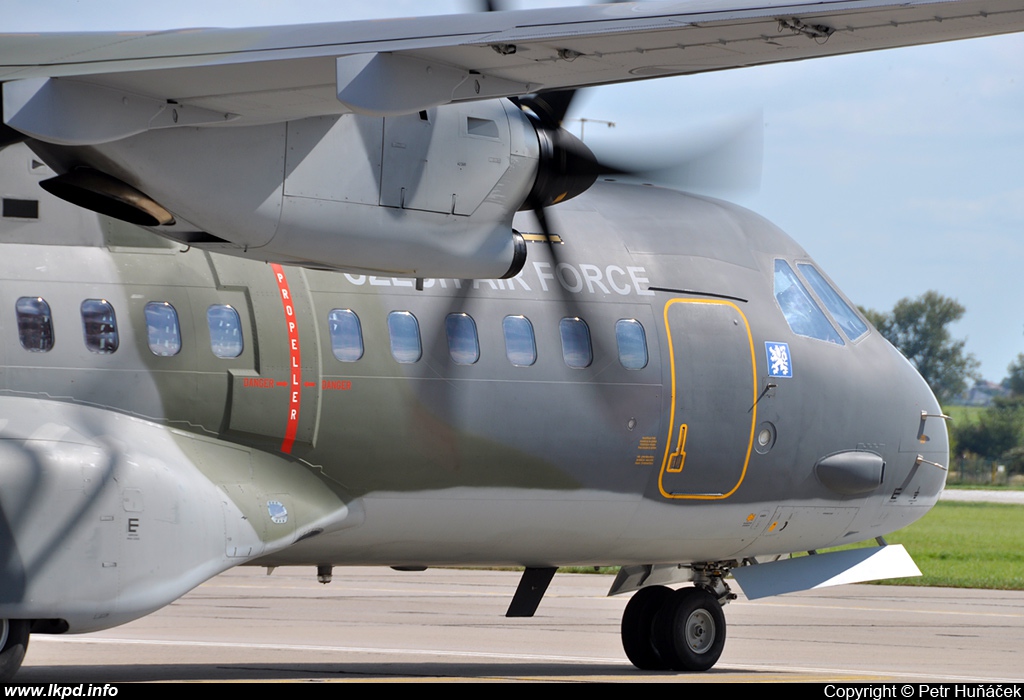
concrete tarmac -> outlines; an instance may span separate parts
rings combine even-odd
[[[77,636],[33,636],[19,680],[40,682],[213,681],[493,681],[855,682],[1024,681],[1024,592],[855,585],[752,601],[741,598],[725,607],[728,629],[726,649],[717,667],[705,674],[650,673],[635,670],[623,655],[619,638],[620,616],[629,596],[605,597],[611,576],[559,574],[534,618],[508,619],[503,616],[519,579],[519,573],[465,570],[406,572],[368,568],[336,569],[331,585],[317,584],[313,568],[278,569],[269,578],[261,568],[227,571],[154,615],[109,631]]]

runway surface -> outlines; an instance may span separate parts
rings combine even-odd
[[[626,660],[619,642],[619,623],[628,596],[605,598],[611,576],[558,574],[534,618],[508,619],[503,616],[518,581],[518,573],[463,570],[408,572],[366,568],[336,569],[333,584],[317,584],[314,569],[278,569],[269,578],[263,569],[230,570],[163,610],[126,626],[86,636],[33,636],[19,680],[54,682],[192,681],[400,681],[404,680],[587,681],[905,681],[915,683],[939,681],[1024,680],[1024,592],[856,585],[748,602],[743,597],[725,607],[729,635],[721,661],[710,673],[693,675],[637,672]]]

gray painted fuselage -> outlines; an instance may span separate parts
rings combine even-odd
[[[609,565],[719,561],[827,547],[883,535],[916,520],[935,503],[944,481],[948,436],[936,400],[916,372],[876,331],[837,344],[793,334],[773,294],[774,261],[809,262],[808,254],[769,222],[736,206],[661,189],[599,183],[584,195],[551,210],[552,226],[562,243],[531,242],[525,271],[511,280],[414,280],[283,268],[175,245],[114,222],[66,212],[56,200],[43,199],[39,221],[6,228],[0,272],[6,302],[0,309],[0,398],[9,416],[3,435],[14,443],[38,432],[32,422],[72,425],[84,444],[119,445],[127,476],[107,490],[114,523],[132,517],[155,552],[174,550],[175,532],[206,527],[181,515],[192,487],[225,504],[227,555],[212,535],[218,559],[180,577],[184,591],[218,570],[242,563],[423,566],[448,564]],[[49,352],[29,352],[19,343],[15,299],[42,296],[52,309],[55,344]],[[815,465],[832,454],[867,453],[885,464],[872,487],[826,485]],[[85,299],[106,299],[116,311],[120,347],[110,355],[91,352],[84,345],[80,306]],[[237,358],[221,359],[211,353],[207,308],[226,303],[240,312],[244,349]],[[173,304],[180,322],[181,351],[158,357],[147,347],[146,303]],[[327,318],[333,309],[349,309],[359,316],[365,350],[359,360],[341,363],[333,354]],[[398,363],[390,351],[387,317],[390,311],[410,311],[419,321],[423,354],[416,363]],[[466,366],[452,362],[444,322],[452,312],[469,314],[479,330],[479,360]],[[532,366],[514,366],[508,359],[501,326],[505,316],[526,316],[535,330],[537,358]],[[580,370],[563,360],[558,323],[575,316],[586,321],[592,338],[593,362]],[[619,362],[615,328],[619,319],[636,319],[645,329],[648,360],[643,369],[627,369]],[[91,509],[48,513],[62,522],[38,548],[83,531],[91,543],[102,540]],[[26,579],[53,577],[46,564],[29,574],[19,526],[10,526],[5,567]],[[2,503],[9,521],[14,498],[25,512],[46,512],[46,490],[22,479]],[[155,597],[103,623],[84,609],[72,631],[110,626],[170,601]],[[765,344],[788,343],[792,376],[771,376]],[[165,461],[166,479],[138,475],[137,451]],[[20,618],[18,594],[0,599],[0,617]],[[293,519],[285,526],[268,516],[268,502],[282,503]],[[116,531],[114,550],[139,541]],[[515,224],[525,235],[539,229],[525,216]],[[87,571],[95,551],[73,555]],[[157,537],[146,520],[164,523]]]

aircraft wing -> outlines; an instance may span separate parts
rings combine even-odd
[[[0,81],[4,81],[4,121],[22,131],[65,143],[97,142],[160,126],[224,122],[257,123],[352,111],[376,115],[409,113],[439,104],[725,69],[1012,32],[1024,30],[1024,0],[827,0],[816,2],[784,2],[776,0],[691,0],[455,15],[420,18],[239,29],[187,29],[161,32],[24,34],[0,35]],[[107,133],[81,133],[69,120],[82,123],[89,117],[108,123]],[[163,108],[169,102],[177,107],[172,114]]]

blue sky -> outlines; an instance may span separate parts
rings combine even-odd
[[[574,104],[575,115],[616,122],[616,129],[588,126],[587,141],[597,150],[615,143],[670,142],[681,134],[703,133],[709,126],[759,113],[764,124],[764,167],[760,191],[731,197],[775,222],[795,238],[857,304],[885,311],[899,299],[934,289],[963,303],[968,313],[952,330],[980,360],[984,377],[998,381],[1024,345],[1024,80],[1024,36],[1008,36],[668,79],[590,90]],[[181,0],[169,5],[120,0],[6,0],[4,31],[58,31],[281,24],[474,10],[478,4],[469,1],[417,2],[389,0],[367,3],[309,0],[232,2]],[[574,3],[508,0],[509,9]]]

